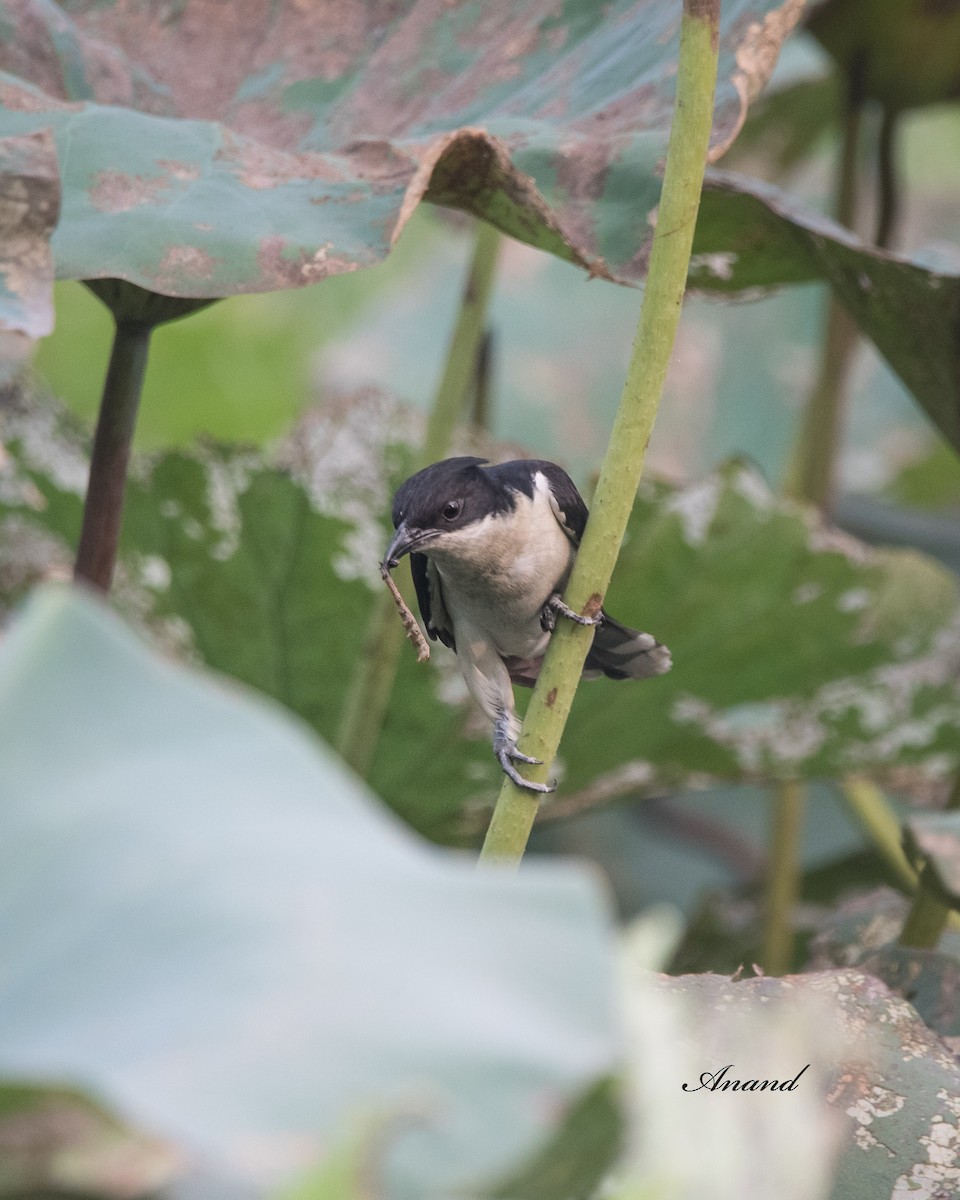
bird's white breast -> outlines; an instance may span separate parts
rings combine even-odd
[[[490,516],[444,535],[431,545],[428,553],[440,574],[448,612],[455,613],[455,635],[458,624],[489,636],[501,654],[522,657],[542,655],[550,636],[540,626],[540,613],[549,595],[564,586],[576,552],[555,517],[546,478],[537,472],[532,499],[519,493],[513,512]]]

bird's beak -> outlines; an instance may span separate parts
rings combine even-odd
[[[405,522],[401,522],[385,553],[383,564],[388,570],[395,568],[399,563],[400,559],[407,554],[415,551],[422,545],[431,540],[436,536],[434,531],[427,530],[409,529]]]

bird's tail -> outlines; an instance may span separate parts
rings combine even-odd
[[[584,666],[584,678],[597,677],[601,674],[614,679],[641,679],[665,673],[671,668],[672,661],[669,649],[649,634],[626,627],[604,613],[602,622],[596,629],[592,646]]]

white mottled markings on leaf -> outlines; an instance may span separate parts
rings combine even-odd
[[[685,539],[690,546],[701,546],[706,538],[716,513],[724,481],[718,474],[679,491],[664,504],[664,512],[679,516],[683,527]]]
[[[678,723],[695,725],[716,743],[725,747],[733,754],[740,769],[749,776],[758,777],[803,762],[817,753],[827,740],[828,734],[817,713],[809,711],[802,706],[779,701],[743,704],[720,710],[695,697],[683,697],[674,704],[671,715]]]
[[[775,508],[777,501],[769,487],[759,472],[741,465],[732,475],[731,482],[734,491],[748,501],[758,513],[772,512]]]
[[[797,586],[794,591],[791,598],[795,604],[800,605],[812,602],[820,597],[823,593],[823,589],[822,585],[812,582],[808,582]]]
[[[861,1096],[846,1109],[847,1114],[852,1117],[861,1125],[870,1126],[876,1119],[890,1116],[903,1109],[905,1098],[888,1089],[875,1084],[866,1095]]]
[[[166,591],[171,584],[172,574],[169,563],[158,555],[145,555],[140,562],[140,573],[143,584],[150,589],[156,591]]]
[[[333,560],[334,570],[342,580],[362,579],[375,591],[382,586],[378,567],[386,542],[386,532],[381,516],[390,509],[391,458],[400,446],[419,443],[421,415],[399,404],[395,398],[374,388],[331,399],[325,406],[311,409],[277,449],[276,459],[305,489],[316,512],[337,518],[350,526],[343,539],[342,550]]]
[[[690,261],[690,273],[694,275],[699,274],[706,274],[723,281],[729,281],[733,276],[735,266],[738,260],[738,254],[734,252],[712,252],[692,255]]]
[[[928,1133],[918,1139],[926,1154],[926,1162],[915,1162],[909,1172],[898,1177],[890,1200],[933,1200],[960,1195],[960,1130],[957,1125],[937,1115],[932,1118]],[[937,1097],[955,1114],[958,1097],[940,1089]]]
[[[855,564],[864,565],[874,561],[875,555],[870,546],[833,526],[826,526],[821,523],[812,509],[804,509],[804,518],[809,530],[808,545],[813,552],[831,552],[841,554]]]
[[[869,591],[865,588],[854,588],[842,593],[837,600],[837,606],[838,610],[845,613],[861,611],[869,606],[871,599]]]
[[[21,400],[5,406],[0,432],[6,443],[19,443],[21,451],[19,456],[26,468],[49,479],[59,490],[82,497],[86,492],[89,469],[87,459],[79,447],[83,444],[78,437],[65,436],[64,426],[71,424],[57,406],[37,402],[34,398],[24,396]],[[0,472],[13,471],[15,478],[22,478],[11,456],[6,456]]]
[[[211,556],[220,561],[226,561],[234,555],[239,547],[242,530],[242,518],[238,501],[249,485],[250,476],[261,464],[256,456],[235,455],[227,459],[212,457],[206,462],[207,476],[207,499],[209,510],[210,527],[220,538],[211,548]]]

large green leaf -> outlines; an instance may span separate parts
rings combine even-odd
[[[53,258],[49,242],[59,215],[60,193],[56,155],[49,132],[42,131],[28,135],[0,137],[0,381],[5,381],[10,364],[22,358],[33,340],[49,334],[53,327]]]
[[[481,1173],[501,1170],[552,1128],[565,1100],[612,1067],[615,1051],[610,924],[597,884],[574,866],[535,866],[521,874],[477,872],[473,863],[423,845],[402,828],[308,731],[277,709],[147,651],[104,607],[72,587],[38,593],[0,645],[0,911],[0,1060],[16,1075],[82,1079],[156,1131],[182,1138],[238,1171],[252,1162],[274,1175],[316,1155],[352,1116],[399,1111],[408,1121],[388,1158],[391,1197],[422,1197]]]
[[[826,525],[813,511],[775,497],[749,467],[736,464],[678,492],[664,486],[642,487],[607,602],[611,611],[629,623],[656,632],[674,651],[674,667],[667,676],[634,688],[603,680],[579,690],[561,754],[569,763],[568,784],[582,788],[620,760],[617,771],[603,782],[613,790],[641,791],[654,787],[692,785],[699,777],[763,781],[795,775],[832,776],[846,771],[915,764],[941,771],[958,754],[956,660],[959,649],[957,585],[950,573],[913,551],[874,550]]]
[[[772,186],[731,172],[711,171],[704,192],[690,276],[691,285],[720,294],[749,293],[750,289],[819,281],[828,282],[846,308],[951,444],[960,447],[960,255],[948,248],[908,258],[875,250],[840,226]]]
[[[823,524],[811,511],[774,497],[753,471],[737,463],[687,488],[645,486],[638,500],[607,604],[616,617],[661,636],[675,654],[670,674],[639,684],[599,680],[580,687],[562,749],[563,792],[552,804],[577,810],[621,796],[702,785],[708,780],[755,781],[897,768],[899,784],[943,777],[960,755],[960,709],[956,665],[960,650],[960,609],[954,577],[927,558],[910,551],[875,551]],[[349,678],[360,656],[368,611],[381,584],[375,567],[387,540],[385,513],[393,484],[405,473],[404,418],[385,398],[368,394],[340,413],[313,413],[270,463],[255,454],[215,448],[140,461],[130,483],[117,600],[127,611],[147,617],[166,642],[279,699],[307,719],[327,740],[335,740]],[[468,706],[454,655],[437,646],[427,667],[402,654],[398,689],[372,769],[373,787],[408,821],[434,838],[480,832],[499,777],[485,726]],[[0,497],[7,591],[26,586],[57,537],[62,565],[79,524],[84,456],[44,406],[9,412],[2,436],[10,452]]]
[[[330,15],[292,0],[258,9],[234,7],[226,25],[200,0],[178,5],[23,0],[3,5],[0,134],[52,128],[64,163],[64,216],[55,244],[59,276],[66,278],[122,278],[161,293],[189,297],[294,287],[381,260],[420,199],[467,208],[520,238],[609,276],[636,279],[643,273],[648,214],[656,204],[673,100],[680,8],[657,0],[569,1],[531,0],[505,14],[477,0],[452,6],[421,0],[343,0]],[[800,15],[804,0],[727,0],[723,6],[714,148],[730,141],[774,64],[779,45]]]

